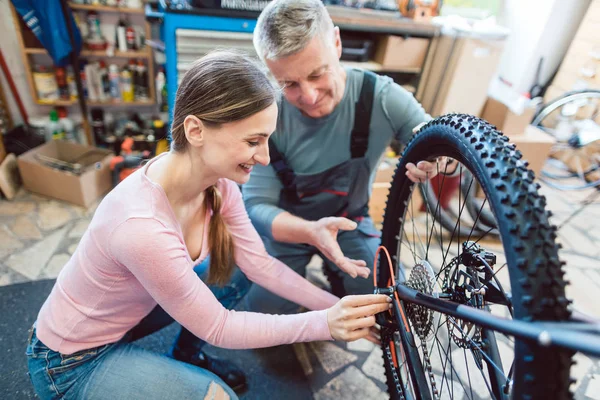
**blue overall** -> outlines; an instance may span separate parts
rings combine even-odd
[[[353,231],[339,231],[338,242],[343,252],[347,257],[366,261],[368,266],[372,265],[375,252],[380,242],[380,232],[376,229],[368,216],[369,178],[373,167],[365,156],[368,147],[370,122],[376,76],[366,71],[359,99],[355,106],[355,116],[350,145],[351,159],[319,173],[310,175],[296,175],[286,162],[284,157],[270,140],[269,145],[272,166],[283,185],[279,202],[280,208],[304,219],[313,221],[332,216],[344,217],[357,221],[358,227]],[[284,243],[263,237],[267,251],[304,277],[307,265],[316,253],[324,260],[324,267],[332,283],[332,291],[339,296],[346,294],[364,294],[373,292],[372,278],[352,278],[321,254],[316,247],[305,244],[296,244]],[[258,285],[253,285],[245,298],[246,307],[253,311],[273,313],[291,313],[297,311],[298,306],[271,293]]]

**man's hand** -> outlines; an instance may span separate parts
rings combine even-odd
[[[356,229],[357,225],[356,222],[340,217],[326,217],[314,222],[310,243],[321,251],[324,256],[334,263],[343,271],[347,273],[354,278],[358,276],[365,278],[369,277],[370,271],[366,266],[365,260],[356,260],[345,257],[337,241],[337,237],[338,231],[343,230],[347,231]]]
[[[406,163],[406,176],[413,182],[418,183],[422,183],[436,176],[439,171],[443,173],[446,168],[448,161],[446,157],[438,157],[435,161],[431,162],[425,161],[419,161],[416,165],[412,163]]]

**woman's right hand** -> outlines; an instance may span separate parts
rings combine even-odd
[[[391,303],[392,299],[389,296],[372,294],[373,295],[357,295],[345,296],[332,307],[328,309],[327,316],[328,323],[331,335],[334,340],[353,341],[362,338],[370,339],[371,330],[375,325],[375,314],[388,310],[392,307]]]

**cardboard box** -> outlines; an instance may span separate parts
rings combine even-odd
[[[514,113],[504,104],[492,98],[488,97],[482,112],[481,113],[481,118],[496,126],[499,130],[510,136],[515,135],[523,134],[529,124],[532,120],[535,113],[535,108],[525,108],[523,113],[519,115]]]
[[[426,81],[421,84],[425,87],[420,101],[426,111],[435,117],[453,112],[459,112],[473,115],[477,115],[481,112],[486,100],[489,85],[495,73],[506,42],[502,39],[494,40],[487,40],[465,37],[457,37],[444,35],[439,38],[435,51],[431,69]]]
[[[511,143],[515,144],[517,149],[523,154],[523,158],[529,162],[529,169],[533,170],[537,177],[540,173],[546,160],[549,156],[552,147],[556,142],[555,138],[538,128],[531,125],[528,125],[522,134],[508,134]]]
[[[425,59],[427,52],[429,43],[429,39],[409,37],[407,38],[389,35],[381,39],[378,43],[374,59],[377,62],[381,64],[383,68],[397,69],[410,68],[421,68]]]
[[[97,199],[112,189],[110,162],[114,154],[108,150],[62,141],[51,141],[28,151],[18,157],[18,166],[25,188],[33,192],[50,197],[66,201],[86,208]],[[39,156],[51,158],[70,163],[79,163],[82,167],[82,171],[79,175],[49,166],[40,160]]]

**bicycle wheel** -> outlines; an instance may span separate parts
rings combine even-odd
[[[419,130],[407,146],[397,167],[388,198],[382,233],[382,243],[390,252],[395,276],[402,276],[401,265],[407,278],[403,284],[453,303],[469,305],[504,317],[527,321],[541,320],[558,321],[569,318],[568,301],[565,297],[562,265],[558,258],[555,229],[549,224],[545,198],[539,195],[533,173],[527,169],[520,152],[508,143],[508,139],[486,122],[467,115],[448,115],[433,120]],[[405,325],[400,315],[385,313],[388,320],[382,328],[382,345],[389,393],[392,399],[414,398],[471,399],[557,399],[570,398],[569,387],[570,352],[553,351],[483,328],[471,323],[406,302],[399,302],[407,317]],[[500,237],[492,238],[485,234],[475,241],[456,236],[465,206],[465,196],[461,197],[457,224],[452,232],[443,231],[431,214],[437,212],[439,205],[421,215],[416,214],[412,196],[414,184],[405,177],[406,163],[432,159],[440,156],[451,157],[459,162],[461,170],[468,170],[473,177],[469,187],[477,180],[485,197],[483,203],[493,214]],[[387,260],[381,257],[377,273],[378,287],[390,287],[390,271]],[[472,224],[472,230],[477,224],[478,214]]]
[[[556,138],[557,142],[551,150],[550,157],[565,166],[560,167],[547,163],[540,178],[545,182],[554,187],[563,190],[578,190],[600,185],[600,173],[598,169],[600,162],[598,151],[600,147],[600,90],[582,90],[584,91],[571,92],[551,101],[540,109],[533,119],[532,124],[547,132]],[[568,183],[560,183],[556,181],[563,181],[577,177],[587,183],[581,184],[577,181]],[[559,173],[565,169],[572,172],[568,177]]]

